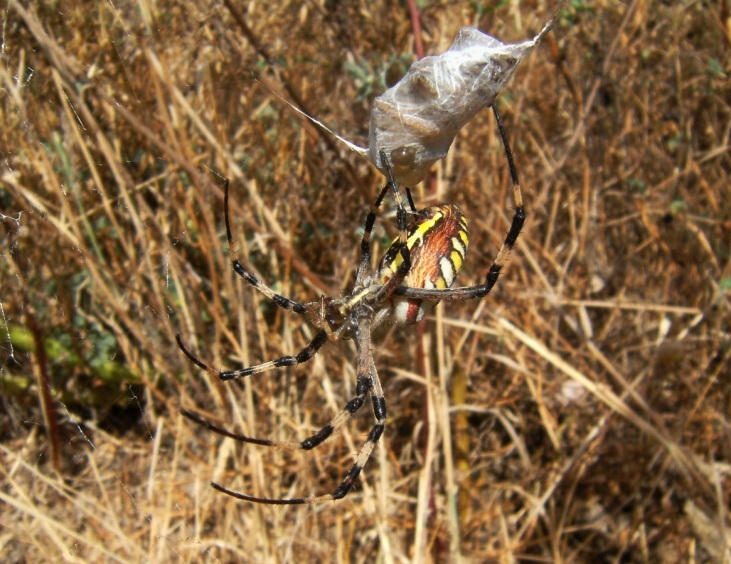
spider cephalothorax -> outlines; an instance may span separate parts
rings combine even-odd
[[[467,220],[457,207],[450,204],[440,204],[417,211],[407,190],[410,211],[405,208],[387,156],[381,151],[381,162],[385,163],[389,177],[367,216],[361,246],[361,256],[352,290],[345,296],[300,303],[280,295],[259,280],[237,259],[229,218],[229,183],[225,184],[224,213],[229,248],[234,271],[281,308],[303,316],[318,329],[314,337],[297,355],[282,357],[253,367],[216,371],[188,351],[177,336],[178,345],[193,363],[225,381],[309,361],[327,341],[353,339],[358,353],[356,394],[330,422],[310,437],[300,441],[281,441],[248,437],[218,426],[189,410],[181,410],[186,417],[219,434],[252,444],[310,450],[321,444],[363,406],[367,395],[371,397],[375,422],[353,465],[339,486],[331,494],[286,499],[266,498],[236,492],[214,483],[214,488],[239,499],[267,504],[301,504],[342,498],[349,492],[383,433],[386,421],[386,403],[373,358],[371,340],[371,330],[386,322],[411,325],[422,319],[428,307],[440,301],[454,301],[480,298],[489,293],[495,283],[521,230],[525,218],[516,170],[499,114],[493,107],[507,158],[514,188],[515,212],[504,243],[488,272],[484,284],[457,288],[450,288],[465,259],[468,243]],[[372,269],[370,237],[382,201],[390,190],[395,201],[399,233],[380,261],[377,269]]]

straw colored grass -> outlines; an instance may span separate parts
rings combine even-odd
[[[232,273],[222,215],[222,179],[231,178],[233,230],[240,256],[278,291],[301,301],[346,292],[354,277],[363,220],[383,180],[369,164],[287,108],[280,95],[355,142],[366,143],[370,101],[413,55],[416,33],[428,54],[445,50],[461,25],[472,24],[508,42],[531,38],[553,14],[553,2],[422,2],[420,27],[399,2],[305,3],[73,2],[6,3],[2,12],[0,231],[0,551],[4,561],[445,562],[722,562],[731,560],[731,310],[731,154],[731,9],[727,2],[573,1],[560,12],[552,33],[521,66],[499,101],[522,181],[528,221],[495,291],[483,302],[443,304],[420,326],[387,328],[374,336],[376,363],[384,383],[390,418],[382,441],[353,491],[344,501],[304,507],[269,507],[239,502],[208,487],[211,481],[257,496],[294,497],[330,492],[345,475],[373,420],[366,407],[339,435],[313,452],[290,452],[234,443],[186,421],[178,411],[185,406],[243,434],[281,439],[302,438],[327,422],[355,392],[354,348],[349,342],[326,346],[309,364],[224,384],[189,363],[175,344],[175,333],[212,366],[246,366],[298,351],[314,336],[311,328],[270,304]],[[459,282],[470,285],[482,279],[509,226],[512,186],[491,112],[484,111],[460,133],[449,156],[414,193],[419,206],[449,200],[469,215],[471,247]],[[395,231],[391,203],[373,236],[381,253]]]

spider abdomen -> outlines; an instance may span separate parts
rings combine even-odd
[[[468,245],[467,219],[456,206],[449,204],[440,204],[420,210],[413,218],[408,227],[407,246],[410,252],[411,266],[403,282],[403,286],[428,289],[446,289],[452,285],[464,261]],[[394,322],[402,324],[412,324],[421,320],[429,307],[433,306],[436,302],[398,296],[392,296],[392,318]],[[395,274],[404,259],[400,251],[397,238],[383,256],[379,269],[380,279],[384,283]]]

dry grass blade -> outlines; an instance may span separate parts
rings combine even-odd
[[[607,387],[599,384],[577,370],[566,361],[549,351],[546,346],[504,319],[498,319],[496,324],[533,350],[542,358],[585,388],[588,392],[617,413],[623,416],[639,429],[661,443],[678,465],[681,472],[687,475],[692,475],[699,485],[707,489],[706,493],[712,492],[706,478],[700,471],[694,455],[688,452],[675,441],[666,436],[662,432],[632,410],[625,402]]]
[[[387,430],[350,499],[313,507],[258,507],[216,494],[211,480],[260,496],[287,497],[331,492],[346,472],[372,424],[366,405],[336,438],[309,454],[242,444],[201,430],[179,414],[183,406],[236,433],[285,441],[306,438],[327,422],[356,391],[356,351],[346,343],[328,346],[308,364],[229,384],[189,363],[174,342],[176,332],[214,368],[248,366],[301,350],[314,336],[313,330],[265,301],[232,273],[222,212],[223,178],[232,179],[231,229],[238,257],[278,292],[298,300],[347,294],[354,280],[364,219],[383,180],[366,162],[291,110],[275,92],[360,146],[366,145],[371,101],[404,73],[419,43],[427,55],[445,50],[465,23],[512,44],[536,35],[559,2],[398,2],[162,3],[143,0],[93,4],[70,0],[62,4],[9,2],[2,14],[0,52],[0,163],[0,551],[4,562],[89,561],[587,562],[730,561],[731,451],[731,109],[731,27],[728,2],[573,2],[560,9],[552,32],[521,65],[498,101],[522,184],[527,221],[493,294],[480,303],[445,304],[419,328],[390,327],[373,336],[388,409]],[[457,284],[479,283],[505,237],[513,213],[510,177],[493,119],[486,111],[467,125],[426,183],[412,190],[419,208],[442,201],[459,206],[469,219],[470,248]],[[371,240],[379,257],[395,235],[393,206],[388,198]]]

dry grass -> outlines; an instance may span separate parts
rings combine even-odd
[[[574,1],[563,11],[552,34],[520,68],[500,102],[521,175],[529,218],[509,267],[489,300],[438,308],[420,328],[395,328],[377,336],[377,364],[385,383],[390,418],[383,441],[354,492],[342,502],[308,507],[264,507],[235,501],[210,489],[209,480],[256,495],[284,497],[331,492],[347,470],[372,420],[365,409],[341,436],[311,454],[236,445],[182,420],[179,406],[198,409],[244,433],[281,438],[302,437],[326,422],[354,391],[353,349],[347,344],[328,347],[308,365],[225,386],[189,364],[174,343],[175,332],[214,365],[251,364],[300,349],[312,330],[268,304],[230,272],[223,228],[221,177],[233,179],[236,240],[252,266],[283,293],[301,299],[346,291],[356,265],[360,225],[382,179],[364,162],[294,115],[254,76],[352,140],[366,137],[370,98],[382,90],[381,75],[412,53],[413,30],[406,8],[395,2],[248,4],[245,30],[225,2],[69,2],[28,6],[11,1],[3,5],[0,81],[4,119],[2,130],[0,317],[1,432],[0,549],[5,561],[362,561],[718,562],[728,558],[731,545],[731,352],[729,292],[731,286],[730,21],[729,2]],[[504,236],[511,216],[507,167],[489,111],[467,125],[431,183],[415,192],[421,206],[441,198],[462,206],[470,217],[472,244],[461,282],[479,281]],[[424,2],[420,35],[428,53],[444,50],[462,24],[474,24],[509,42],[535,34],[554,10],[551,2],[484,3]],[[381,246],[389,239],[382,227],[375,236]]]

